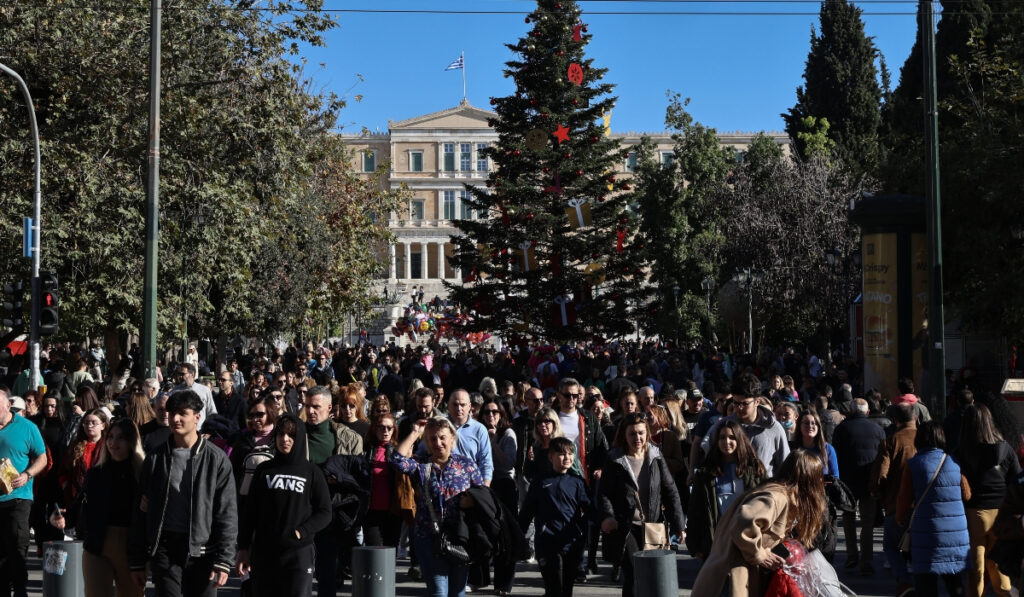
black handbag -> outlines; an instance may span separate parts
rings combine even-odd
[[[470,556],[466,547],[451,540],[445,530],[439,523],[428,488],[433,466],[432,464],[428,463],[423,485],[421,489],[430,514],[435,535],[434,542],[434,551],[438,557],[453,565],[467,565],[470,561]]]

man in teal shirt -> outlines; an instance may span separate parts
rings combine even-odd
[[[0,386],[0,459],[8,459],[18,474],[11,483],[13,490],[0,496],[0,546],[0,596],[26,597],[27,591],[27,558],[29,543],[29,517],[33,495],[33,478],[45,469],[47,462],[45,445],[37,426],[24,417],[16,416],[11,410],[10,392],[7,388]]]

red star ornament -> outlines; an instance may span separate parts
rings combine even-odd
[[[560,123],[553,134],[557,141],[558,141],[559,145],[563,142],[567,142],[569,139],[569,129]]]

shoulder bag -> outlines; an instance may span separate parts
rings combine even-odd
[[[466,565],[471,561],[466,547],[452,541],[440,523],[430,495],[429,487],[433,464],[428,462],[422,490],[432,522],[435,535],[434,542],[434,550],[436,555],[453,565]]]
[[[669,549],[670,544],[669,535],[665,522],[657,523],[647,522],[644,513],[640,497],[638,492],[634,490],[638,512],[639,510],[641,524],[643,528],[643,542],[641,546],[641,550],[650,550]]]
[[[922,494],[915,504],[908,522],[907,527],[899,542],[899,549],[902,554],[909,555],[911,550],[911,529],[916,511],[932,487],[946,459],[947,455],[944,453],[936,470]]]

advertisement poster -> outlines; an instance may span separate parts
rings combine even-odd
[[[929,262],[927,238],[925,234],[917,233],[911,235],[911,268],[912,308],[911,312],[912,322],[911,326],[913,342],[913,378],[918,395],[925,396],[928,381],[927,370],[928,349],[927,320],[927,313],[929,294]]]
[[[865,388],[878,388],[889,400],[897,394],[898,364],[898,278],[897,237],[896,233],[873,233],[862,235],[863,275],[863,310],[864,326],[863,331]]]

